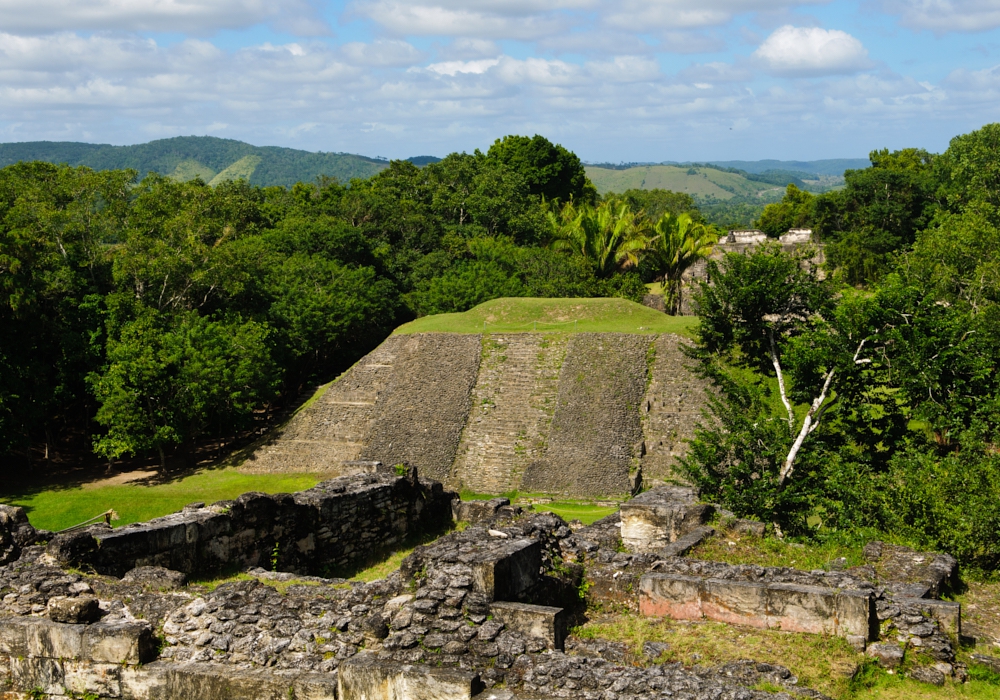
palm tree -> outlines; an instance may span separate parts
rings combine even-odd
[[[657,279],[663,283],[668,313],[675,315],[681,311],[683,291],[682,278],[685,271],[698,261],[708,257],[718,240],[717,235],[705,224],[694,221],[688,212],[677,215],[669,213],[663,215],[654,227],[655,236],[651,240],[647,253],[659,275]]]
[[[550,211],[548,215],[554,233],[551,245],[552,249],[565,250],[581,255],[595,265],[597,276],[608,277],[617,272],[637,265],[650,240],[650,227],[642,212],[633,212],[627,202],[612,199],[601,203],[596,207],[586,205],[576,206],[571,200],[557,212]]]

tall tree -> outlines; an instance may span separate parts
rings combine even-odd
[[[718,237],[712,229],[704,224],[695,222],[690,214],[686,212],[678,215],[664,214],[655,224],[651,241],[646,255],[663,284],[667,303],[668,314],[677,315],[682,307],[683,274],[694,264],[710,255],[714,246],[718,241]]]

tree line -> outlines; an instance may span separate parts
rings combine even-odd
[[[284,187],[255,187],[241,181],[210,187],[200,180],[180,183],[159,175],[22,162],[0,169],[0,452],[7,464],[91,452],[109,460],[136,455],[188,458],[200,441],[235,439],[317,382],[331,379],[382,341],[396,325],[421,315],[464,310],[498,296],[620,296],[637,300],[646,292],[643,282],[660,276],[669,282],[714,240],[688,196],[658,191],[599,198],[576,155],[544,139],[513,136],[498,140],[487,152],[458,153],[422,168],[398,160],[372,178],[343,184],[330,179]]]
[[[822,538],[858,539],[873,534],[954,553],[967,566],[990,574],[1000,567],[1000,450],[997,439],[1000,404],[1000,123],[954,138],[943,155],[913,149],[872,152],[870,169],[847,171],[845,189],[816,197],[790,186],[783,202],[768,207],[758,223],[771,236],[794,226],[812,226],[826,243],[827,264],[823,271],[808,265],[809,252],[790,254],[768,244],[747,255],[730,254],[707,265],[711,283],[702,284],[696,300],[700,321],[694,359],[719,390],[683,468],[709,498],[719,499],[740,514],[775,524],[779,532]]]

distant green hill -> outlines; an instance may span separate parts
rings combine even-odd
[[[311,182],[322,175],[346,182],[353,178],[368,178],[388,166],[386,161],[345,153],[318,153],[279,147],[258,147],[231,139],[192,136],[169,138],[131,146],[118,146],[69,142],[33,142],[0,144],[0,167],[23,161],[37,160],[76,166],[82,165],[99,170],[133,168],[143,175],[152,171],[184,181],[198,177],[213,184],[227,180],[243,178],[258,186],[291,185],[297,182]]]
[[[774,170],[797,171],[819,175],[841,177],[846,169],[862,169],[870,167],[871,163],[866,157],[861,159],[830,159],[811,161],[789,161],[771,160],[749,161],[709,161],[710,164],[722,167],[740,169],[749,173],[758,174]]]
[[[594,166],[586,166],[587,175],[601,194],[609,192],[622,192],[629,189],[665,189],[689,194],[699,200],[708,199],[725,200],[738,196],[755,196],[770,190],[783,190],[785,185],[748,179],[744,175],[706,167],[687,167],[667,165],[634,166],[626,169],[613,169]]]

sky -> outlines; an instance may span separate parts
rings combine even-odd
[[[1000,0],[45,0],[0,0],[0,142],[43,140],[131,144],[180,135],[210,135],[267,145],[395,158],[484,149],[503,134],[541,134],[594,163],[865,157],[872,149],[915,147],[942,152],[952,137],[1000,119]]]

